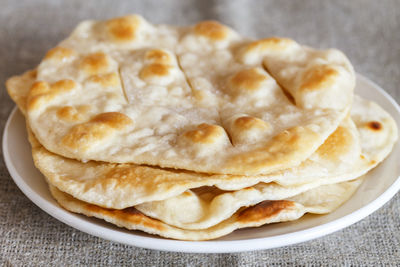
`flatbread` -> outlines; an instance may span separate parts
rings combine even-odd
[[[95,160],[108,162],[145,164],[210,173],[249,175],[264,174],[298,165],[312,154],[336,129],[349,110],[355,84],[354,71],[347,58],[337,50],[315,50],[285,38],[273,38],[257,41],[251,41],[240,36],[231,29],[216,22],[207,21],[183,28],[161,25],[152,25],[140,17],[134,15],[103,21],[90,21],[81,23],[72,35],[55,48],[49,51],[37,69],[37,81],[30,89],[27,100],[27,116],[30,127],[40,142],[46,149],[56,154],[82,161]],[[274,62],[274,68],[269,72],[269,62]],[[261,61],[248,60],[256,57]]]
[[[107,209],[78,200],[50,185],[50,191],[59,204],[64,208],[70,211],[101,219],[118,226],[133,230],[138,230],[168,238],[197,241],[214,239],[228,234],[237,229],[249,227],[258,227],[265,224],[297,220],[307,212],[321,214],[328,213],[333,211],[350,198],[362,182],[362,178],[357,180],[334,185],[326,185],[306,192],[298,196],[293,200],[266,201],[252,207],[244,209],[236,213],[228,219],[210,228],[199,230],[185,230],[167,224],[163,222],[144,215],[133,207],[120,210]]]
[[[274,181],[275,184],[266,186],[274,189],[275,195],[269,193],[269,199],[280,199],[282,195],[286,197],[290,196],[287,192],[294,192],[298,193],[307,189],[327,183],[333,183],[356,178],[364,173],[381,161],[389,153],[397,135],[397,130],[393,121],[381,108],[375,107],[372,112],[374,115],[359,121],[359,126],[376,117],[381,121],[383,126],[381,131],[373,131],[373,135],[387,136],[384,153],[370,152],[364,148],[361,155],[358,134],[353,123],[347,120],[347,125],[343,125],[313,156],[298,167],[269,175],[249,176],[227,175],[213,175],[189,172],[181,170],[163,169],[132,164],[110,164],[92,161],[85,163],[65,158],[47,151],[32,135],[30,139],[33,147],[33,154],[36,165],[47,178],[51,184],[81,200],[105,207],[121,209],[146,202],[162,200],[176,196],[191,188],[196,188],[204,186],[214,186],[223,190],[236,190],[254,185],[261,182],[266,183]],[[32,75],[28,72],[24,75],[11,78],[7,88],[10,94],[16,99],[23,98],[27,91],[25,86],[32,82],[26,79]],[[24,103],[18,102],[20,108],[24,112]],[[361,105],[361,101],[356,101],[356,105]],[[261,192],[269,192],[262,188]],[[363,111],[362,107],[357,110]]]
[[[213,175],[189,172],[181,170],[163,169],[132,164],[111,164],[92,161],[85,163],[65,158],[49,152],[32,136],[31,140],[35,164],[47,178],[51,184],[81,200],[105,207],[121,209],[146,202],[164,200],[181,194],[188,189],[206,186],[214,186],[223,190],[236,190],[255,185],[261,182],[266,183],[275,182],[272,186],[267,183],[266,187],[274,188],[275,195],[269,193],[269,199],[278,199],[282,195],[289,197],[288,192],[299,192],[319,185],[353,179],[360,176],[375,166],[387,156],[397,138],[397,128],[392,118],[377,105],[356,96],[351,115],[354,117],[360,132],[361,145],[353,123],[349,122],[338,130],[319,150],[306,161],[298,167],[268,175],[249,176],[227,175]],[[18,104],[21,110],[25,111],[24,103],[16,99],[25,99],[27,88],[32,82],[32,71],[20,76],[12,77],[7,84],[8,92]],[[378,124],[382,127],[378,129],[372,128],[367,125]],[[371,140],[382,140],[377,142],[371,144]],[[269,192],[263,188],[260,192]]]

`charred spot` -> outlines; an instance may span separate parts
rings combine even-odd
[[[247,208],[240,212],[239,217],[238,215],[238,220],[243,222],[246,221],[252,221],[250,222],[260,221],[264,219],[270,218],[277,215],[278,214],[282,211],[290,208],[294,206],[294,203],[291,201],[283,200],[279,200],[271,201],[273,200],[269,201],[264,201],[254,206]]]
[[[381,123],[377,121],[372,121],[368,123],[367,126],[371,129],[375,131],[378,131],[382,129],[383,127]]]

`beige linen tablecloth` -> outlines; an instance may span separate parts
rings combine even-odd
[[[101,19],[129,13],[140,13],[153,23],[188,24],[205,19],[217,19],[233,27],[244,35],[252,37],[264,37],[274,35],[291,37],[302,43],[321,48],[336,47],[344,51],[352,61],[356,71],[368,77],[380,85],[399,102],[400,96],[400,0],[368,1],[364,0],[324,1],[257,1],[232,0],[218,1],[173,0],[169,1],[105,1],[0,0],[0,128],[2,132],[8,116],[14,105],[7,95],[4,85],[6,78],[36,66],[45,52],[67,36],[79,21],[90,18]],[[380,210],[352,226],[322,238],[291,246],[261,251],[227,254],[192,254],[164,252],[138,248],[107,241],[76,230],[58,221],[45,213],[24,196],[11,179],[2,159],[0,165],[0,266],[11,266],[107,265],[116,266],[123,265],[146,266],[171,265],[203,266],[282,265],[300,264],[327,265],[355,265],[400,264],[400,195],[398,194]]]

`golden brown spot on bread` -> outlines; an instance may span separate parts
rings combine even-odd
[[[383,127],[381,123],[377,121],[370,121],[372,122],[368,122],[367,125],[368,128],[374,131],[380,131]]]
[[[91,204],[85,203],[85,209],[90,212],[100,215],[100,218],[108,217],[119,220],[119,221],[128,222],[132,225],[141,225],[147,228],[151,229],[155,229],[160,231],[165,229],[162,222],[159,221],[146,216],[142,213],[133,207],[126,208],[121,210],[104,208]]]
[[[140,25],[140,21],[139,17],[135,16],[123,16],[125,17],[120,17],[109,20],[106,23],[106,27],[111,39],[118,42],[127,42],[132,41],[136,38],[136,34],[138,29]]]
[[[158,184],[155,183],[160,176],[163,176],[163,173],[159,173],[155,174],[151,169],[147,168],[143,168],[139,166],[132,164],[109,164],[107,171],[97,178],[105,188],[115,185],[115,182],[122,186],[122,185],[126,186],[133,187],[140,185],[146,184],[146,190],[155,191]],[[151,180],[145,179],[151,176]]]
[[[106,113],[103,113],[96,116],[89,121],[75,126],[62,138],[61,143],[64,146],[73,149],[79,149],[86,150],[96,143],[106,139],[110,137],[119,130],[123,130],[127,126],[131,125],[133,122],[129,117],[121,113],[117,112],[110,112]]]
[[[54,48],[49,50],[46,54],[44,58],[45,60],[50,59],[56,60],[59,61],[63,61],[75,55],[75,51],[71,49],[62,47],[56,47]]]
[[[269,152],[274,153],[278,152],[279,153],[284,153],[287,151],[292,151],[293,146],[295,146],[298,142],[301,139],[304,128],[300,127],[293,127],[293,128],[285,130],[282,132],[273,137],[269,144],[268,149]]]
[[[125,222],[125,220],[130,222],[134,225],[142,225],[147,228],[159,230],[160,231],[165,229],[164,225],[161,221],[148,217],[133,207],[129,207],[118,212],[119,217],[121,217]]]
[[[198,35],[200,35],[212,40],[217,41],[218,41],[222,40],[226,38],[229,31],[229,28],[223,25],[216,21],[204,21],[195,25],[194,30],[194,32]]]
[[[262,147],[254,150],[233,156],[227,163],[231,166],[235,166],[235,172],[259,173],[264,168],[272,166],[277,169],[281,169],[283,166],[287,166],[287,162],[290,162],[294,160],[298,162],[305,160],[304,156],[306,151],[309,149],[311,144],[315,143],[315,138],[319,138],[319,135],[310,129],[303,127],[297,126],[286,130],[276,135]],[[252,172],[247,172],[250,165]],[[242,168],[241,166],[246,166],[246,168]]]
[[[81,106],[74,107],[72,106],[65,106],[58,109],[56,113],[58,118],[65,121],[70,122],[77,122],[82,121],[85,117],[85,115],[88,111],[90,106],[84,105]]]
[[[224,129],[220,126],[203,123],[203,124],[198,125],[196,130],[187,131],[184,135],[184,136],[190,140],[195,143],[208,144],[216,142],[219,138],[223,136],[225,133]]]
[[[119,75],[113,72],[114,73],[110,73],[99,75],[94,75],[89,77],[88,80],[90,82],[96,83],[101,85],[103,87],[116,87],[120,85],[120,82]]]
[[[171,66],[167,65],[155,63],[146,66],[141,70],[140,74],[139,74],[141,78],[145,80],[152,77],[157,76],[166,76],[169,74]]]
[[[146,190],[155,191],[160,190],[159,186],[159,182],[171,181],[171,179],[175,181],[177,171],[174,169],[163,169],[155,167],[149,168],[145,166],[138,165],[132,164],[113,164],[109,163],[106,171],[101,174],[98,178],[101,182],[102,186],[106,186],[104,188],[115,185],[115,182],[122,185],[123,184],[130,187],[139,185],[141,186],[146,185]],[[155,172],[154,168],[158,169]]]
[[[163,64],[167,64],[171,63],[171,58],[169,54],[162,50],[158,49],[152,49],[154,50],[150,50],[145,53],[145,59],[150,61],[153,63]]]
[[[254,117],[248,116],[244,116],[236,119],[234,123],[235,128],[243,130],[258,128],[261,129],[268,129],[269,127],[269,125],[267,123],[260,119]]]
[[[70,91],[76,87],[77,86],[76,82],[72,80],[67,79],[65,80],[60,80],[56,82],[51,85],[51,91],[64,92]]]
[[[55,97],[50,95],[52,94],[49,94],[50,88],[49,84],[45,82],[39,81],[33,84],[28,95],[26,107],[27,111],[31,111],[40,108],[41,105],[45,102],[47,102],[51,100],[51,99]]]
[[[351,145],[353,138],[352,134],[348,131],[345,127],[339,126],[325,141],[318,149],[317,152],[320,156],[331,159],[337,159],[342,155],[346,153],[351,147]]]
[[[105,113],[102,113],[96,116],[90,120],[91,123],[102,124],[109,126],[112,128],[117,129],[121,129],[128,125],[129,125],[133,122],[132,121],[129,117],[121,113],[117,112],[109,112]]]
[[[27,110],[30,111],[40,108],[40,107],[53,99],[58,95],[67,92],[71,91],[77,87],[77,83],[72,80],[60,80],[50,85],[46,82],[40,81],[34,83],[31,88],[28,95],[27,102]]]
[[[112,209],[108,209],[95,205],[87,203],[84,204],[86,204],[85,207],[86,210],[91,212],[100,214],[102,213],[107,214],[105,213],[109,212],[109,215],[112,211]]]
[[[71,149],[75,149],[86,150],[88,149],[95,143],[105,139],[113,134],[114,130],[110,127],[106,125],[100,124],[93,124],[87,123],[89,124],[80,124],[75,126],[62,138],[61,143],[62,145]]]
[[[234,87],[240,90],[248,90],[250,91],[259,89],[264,81],[269,77],[259,71],[255,68],[250,68],[252,69],[248,69],[240,71],[231,78],[231,82]]]
[[[193,195],[191,192],[187,191],[185,191],[184,193],[183,191],[183,196],[189,197]]]
[[[133,169],[126,167],[122,167],[120,166],[125,166],[121,164],[121,165],[114,166],[114,168],[112,168],[105,174],[103,178],[108,179],[120,179],[118,180],[126,179],[132,176],[136,176],[135,175],[134,169]]]
[[[29,93],[31,96],[36,95],[42,94],[46,93],[50,91],[50,86],[47,82],[41,81],[36,81],[32,86]]]
[[[109,60],[106,54],[105,54],[101,52],[97,52],[99,53],[95,53],[85,56],[82,60],[80,64],[80,68],[86,72],[88,74],[92,75],[99,74],[103,74],[107,72],[109,67]]]
[[[317,66],[312,68],[305,73],[304,78],[303,84],[300,86],[300,90],[304,91],[313,90],[319,90],[324,88],[330,86],[335,83],[335,80],[339,75],[338,71],[331,67],[326,65],[321,65],[323,66]]]
[[[238,221],[243,222],[256,222],[265,220],[265,219],[273,217],[277,215],[281,212],[287,209],[294,207],[294,202],[285,200],[280,200],[276,201],[264,201],[254,206],[248,208],[240,212],[238,216]]]
[[[247,46],[245,49],[246,52],[258,51],[263,52],[268,50],[275,51],[280,51],[285,50],[291,47],[296,44],[296,42],[290,39],[286,38],[270,37],[272,38],[268,38],[256,41],[249,44]]]
[[[201,90],[197,90],[193,89],[192,91],[193,95],[194,96],[196,100],[202,101],[204,100],[206,96],[204,92]]]

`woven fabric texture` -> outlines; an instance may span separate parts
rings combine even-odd
[[[4,85],[7,78],[36,66],[47,50],[66,37],[79,21],[90,18],[101,19],[129,13],[139,13],[152,22],[185,25],[205,19],[216,19],[231,26],[244,35],[256,38],[274,35],[290,37],[302,43],[321,48],[337,47],[347,54],[358,72],[375,81],[400,103],[400,0],[370,0],[335,1],[299,0],[294,1],[228,0],[217,1],[181,0],[122,1],[92,0],[83,1],[77,0],[64,1],[48,0],[0,0],[0,122],[0,130],[3,131],[6,120],[14,105],[7,95]],[[143,249],[107,241],[76,230],[56,220],[35,206],[15,185],[1,158],[0,166],[0,266],[58,266],[62,265],[121,266],[127,265],[140,266],[208,266],[335,265],[395,265],[400,263],[400,193],[381,209],[359,222],[345,229],[315,240],[281,248],[243,253],[221,254],[193,254],[166,252]]]

